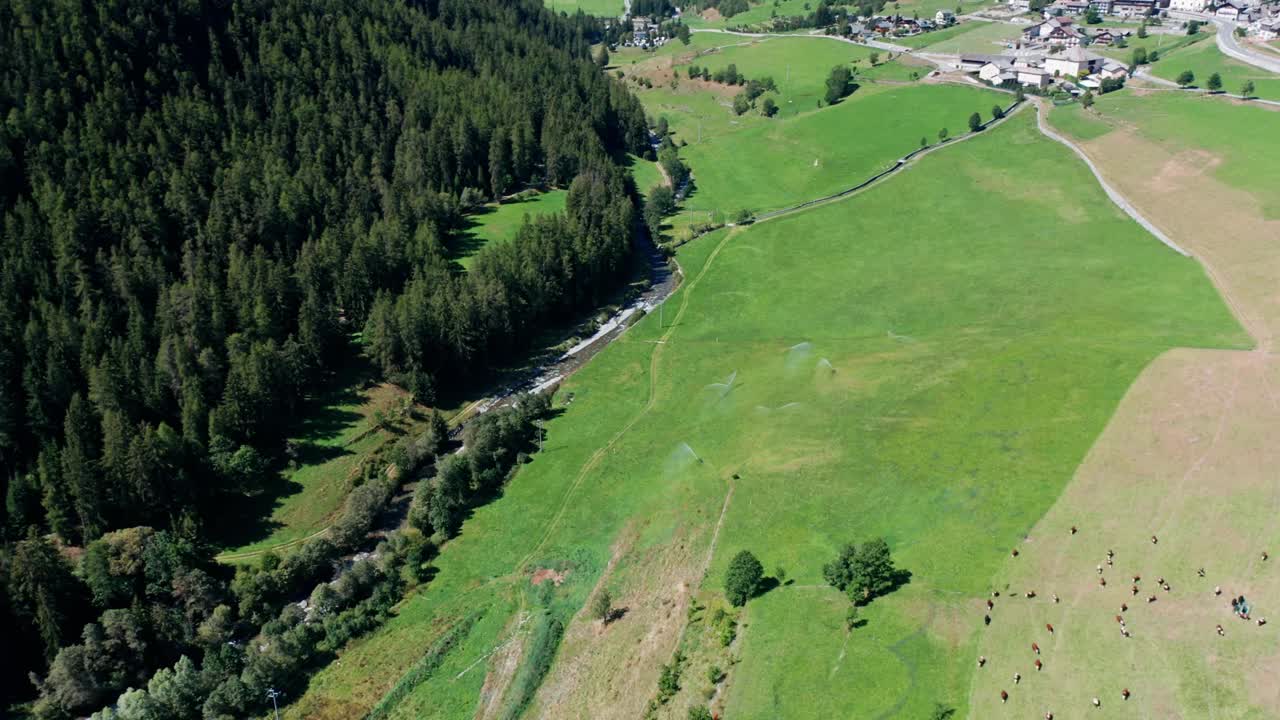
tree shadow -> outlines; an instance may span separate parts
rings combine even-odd
[[[762,579],[752,597],[760,597],[774,590],[783,584],[775,577],[770,576]]]
[[[624,618],[629,612],[629,607],[621,607],[619,608],[611,608],[610,610],[603,619],[604,625],[609,625]]]

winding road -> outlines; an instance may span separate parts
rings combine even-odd
[[[1215,18],[1211,21],[1217,26],[1216,42],[1219,49],[1222,53],[1241,62],[1275,73],[1280,73],[1280,58],[1266,55],[1257,52],[1242,45],[1234,34],[1236,24],[1232,22]]]
[[[1182,248],[1147,219],[1122,195],[1109,184],[1096,166],[1083,150],[1070,140],[1048,127],[1045,121],[1046,112],[1043,99],[1038,98],[1033,99],[1037,109],[1037,121],[1040,132],[1047,137],[1070,148],[1087,166],[1112,202],[1136,222],[1147,230],[1165,245],[1184,256],[1191,257],[1190,253]]]

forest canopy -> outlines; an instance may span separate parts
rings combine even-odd
[[[425,399],[522,349],[540,330],[600,301],[622,278],[635,216],[632,192],[617,158],[648,150],[648,129],[638,101],[590,61],[590,44],[601,30],[598,19],[552,14],[537,0],[100,0],[0,0],[0,471],[5,493],[2,612],[18,630],[0,684],[12,691],[28,670],[43,673],[62,647],[81,639],[87,597],[109,611],[93,632],[153,622],[112,600],[135,595],[118,588],[85,586],[55,547],[81,546],[130,527],[139,546],[183,547],[165,579],[198,573],[210,605],[221,582],[200,551],[208,518],[261,478],[305,398],[350,359],[352,338],[360,336],[382,373]],[[568,188],[566,212],[525,225],[514,242],[483,251],[465,274],[450,261],[469,208],[532,184]],[[196,612],[175,612],[179,628],[151,629],[153,663],[199,654]],[[155,667],[121,671],[136,686]]]

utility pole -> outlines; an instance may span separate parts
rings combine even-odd
[[[272,700],[274,712],[275,720],[280,720],[277,698],[281,697],[285,694],[271,687],[267,692],[267,696]]]

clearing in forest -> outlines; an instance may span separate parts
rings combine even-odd
[[[455,254],[458,262],[463,268],[469,268],[478,253],[489,244],[501,244],[512,240],[527,217],[556,213],[564,210],[568,190],[550,190],[545,192],[527,190],[499,203],[487,203],[477,212],[467,217],[469,226]]]
[[[363,373],[354,371],[335,390],[310,401],[315,408],[300,414],[304,419],[288,443],[292,457],[258,493],[242,502],[243,515],[226,519],[227,550],[217,557],[222,562],[250,562],[269,550],[285,550],[326,529],[357,480],[363,460],[417,423],[411,413],[424,413],[423,407],[412,404],[408,394],[391,384],[368,384]]]
[[[975,674],[970,717],[1038,716],[1050,710],[1064,717],[1085,715],[1094,696],[1104,704],[1100,717],[1276,717],[1280,710],[1274,679],[1277,668],[1275,625],[1257,625],[1280,609],[1280,575],[1272,559],[1280,546],[1280,492],[1273,470],[1280,458],[1269,432],[1280,422],[1280,365],[1272,353],[1280,324],[1280,264],[1272,242],[1280,233],[1280,184],[1275,181],[1273,137],[1280,131],[1280,114],[1227,101],[1166,94],[1139,96],[1126,92],[1100,98],[1092,113],[1076,108],[1055,110],[1048,119],[1065,132],[1076,135],[1110,182],[1201,262],[1257,345],[1251,352],[1177,349],[1163,354],[1137,379],[1060,499],[1031,532],[1018,558],[1008,558],[993,585],[1003,593],[978,649],[990,662]],[[1243,596],[1250,606],[1249,621],[1234,615],[1228,599]],[[1041,644],[1043,672],[1034,672],[1030,642]],[[997,695],[1003,687],[1012,696],[1003,708]],[[1017,689],[1010,687],[1014,671],[1024,676]],[[1036,589],[1037,599],[1024,598],[1026,589]]]
[[[924,716],[936,701],[965,707],[982,614],[973,614],[1008,552],[1053,503],[1132,381],[1151,360],[1172,347],[1246,347],[1248,342],[1195,262],[1171,252],[1112,206],[1073,154],[1039,135],[1028,112],[996,129],[926,157],[906,172],[851,198],[749,227],[714,232],[679,249],[685,281],[662,313],[651,313],[564,384],[557,401],[565,412],[548,423],[545,447],[494,502],[477,510],[436,562],[439,575],[404,602],[386,626],[353,643],[291,710],[291,717],[348,717],[371,708],[453,622],[480,611],[481,618],[439,668],[415,681],[391,717],[533,717],[640,717],[683,636],[691,658],[708,661],[698,632],[683,633],[692,601],[716,596],[728,558],[743,548],[759,554],[769,575],[784,567],[790,579],[748,603],[721,668],[728,672],[715,701],[732,718]],[[911,582],[863,611],[864,625],[845,635],[845,598],[823,584],[821,569],[843,543],[885,536]],[[677,695],[659,709],[658,717],[682,719],[710,685],[707,667],[690,660]],[[582,609],[599,589],[609,589],[621,617],[603,627]],[[557,571],[563,583],[530,583],[543,568]]]

